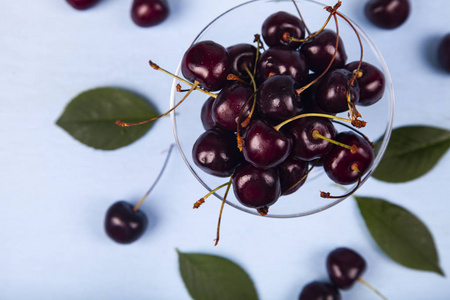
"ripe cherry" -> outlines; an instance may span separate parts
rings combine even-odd
[[[168,4],[166,0],[134,0],[132,5],[131,12],[131,17],[135,24],[142,27],[148,27],[157,25],[164,21],[168,17],[169,13],[169,8]]]
[[[340,300],[341,296],[339,290],[333,285],[329,283],[317,281],[313,281],[305,286],[304,287],[299,297],[299,300]]]
[[[334,250],[330,252],[328,256],[326,261],[326,265],[329,277],[332,282],[339,288],[344,290],[348,289],[360,278],[361,274],[365,271],[366,267],[366,263],[362,256],[353,250],[348,248],[341,247]]]
[[[286,125],[282,130],[286,135],[290,137],[293,142],[291,154],[293,156],[306,161],[310,161],[323,157],[334,145],[328,141],[318,137],[317,133],[329,139],[334,139],[337,133],[335,128],[329,119],[321,117],[305,117],[293,121]]]
[[[289,156],[291,147],[291,141],[281,132],[277,131],[263,120],[253,120],[246,129],[244,134],[243,151],[244,158],[258,168],[263,168],[265,169],[274,167],[280,164]]]
[[[212,41],[202,41],[192,45],[185,53],[182,59],[181,67],[183,76],[189,80],[193,81],[197,80],[204,89],[211,91],[216,91],[223,88],[227,81],[227,76],[231,70],[231,62],[227,50],[222,46]]]
[[[309,68],[314,72],[319,74],[325,71],[335,52],[336,39],[337,35],[333,30],[325,29],[312,39],[302,45],[300,51],[305,57]],[[339,36],[339,41],[336,55],[332,64],[329,70],[332,70],[337,68],[341,68],[346,64],[347,56],[342,39]]]
[[[246,69],[252,73],[255,67],[257,50],[253,45],[249,44],[241,43],[243,44],[238,44],[228,47],[227,50],[228,51],[231,63],[231,73],[232,73],[240,77],[245,77],[245,78],[249,76]]]
[[[208,130],[216,127],[216,122],[213,120],[212,115],[212,106],[214,101],[214,97],[209,97],[204,103],[201,109],[201,121],[203,126],[205,130]]]
[[[277,201],[281,193],[279,177],[278,172],[276,168],[266,169],[260,169],[247,162],[244,162],[237,167],[232,179],[233,188],[236,196],[240,203],[247,207],[260,209],[268,207]]]
[[[263,23],[261,32],[264,40],[269,47],[273,47],[286,46],[292,49],[297,49],[301,44],[301,42],[294,42],[288,39],[288,37],[292,37],[298,39],[304,39],[305,33],[305,27],[302,21],[297,17],[288,13],[283,11],[279,11],[269,16]]]
[[[409,15],[410,9],[410,5],[409,0],[370,0],[365,7],[365,13],[367,17],[371,22],[379,27],[387,29],[393,29],[398,27],[405,22]]]
[[[349,146],[353,149],[347,149],[338,145],[334,145],[332,149],[323,157],[323,166],[326,173],[334,182],[345,185],[357,182],[368,170],[371,166],[374,160],[374,153],[371,145],[363,137],[353,132],[350,131],[346,132],[340,132],[335,138],[336,141]]]
[[[308,67],[304,56],[299,53],[298,51],[284,48],[268,48],[261,56],[257,64],[257,72],[256,76],[257,82],[261,83],[271,76],[280,74],[283,75],[290,75],[300,84],[304,84],[308,76]]]
[[[242,155],[237,147],[235,135],[233,133],[218,129],[211,129],[199,136],[193,147],[192,152],[194,163],[204,171],[215,176],[226,177],[232,175],[236,167],[242,160]]]
[[[319,82],[316,90],[315,99],[319,107],[325,111],[333,113],[338,113],[346,111],[349,109],[348,102],[348,93],[350,89],[350,100],[353,104],[357,104],[359,100],[359,86],[357,80],[354,81],[352,87],[349,83],[353,73],[345,69],[336,69],[326,74]]]
[[[251,107],[251,102],[246,104],[247,100],[253,95],[253,90],[250,86],[237,82],[233,82],[226,85],[219,93],[212,106],[212,117],[219,128],[231,131],[237,131],[237,122],[238,118],[242,122],[247,118],[250,113]]]
[[[274,121],[282,121],[290,118],[298,114],[301,110],[301,106],[300,97],[296,91],[300,86],[290,75],[275,75],[270,77],[261,84],[258,89],[256,106],[260,115]]]
[[[450,33],[448,33],[448,34],[444,36],[439,45],[438,50],[438,60],[441,66],[448,72],[450,72]]]
[[[306,181],[306,176],[308,169],[308,163],[300,159],[290,156],[277,167],[279,174],[281,187],[281,191],[282,195],[288,195],[293,193],[299,189]]]
[[[356,78],[358,82],[359,89],[360,89],[358,105],[367,106],[371,105],[377,102],[382,98],[385,88],[385,78],[382,72],[376,67],[366,62],[362,62],[358,73]],[[353,72],[358,68],[359,61],[355,61],[346,65],[345,68],[351,72]]]
[[[101,0],[66,0],[72,7],[76,9],[81,10],[87,9],[93,6],[99,2]]]
[[[131,243],[138,239],[143,234],[146,229],[148,222],[146,215],[141,211],[132,209],[135,207],[131,203],[124,201],[118,201],[111,206],[107,211],[104,224],[106,232],[110,238],[119,243],[126,244]]]
[[[172,144],[170,147],[164,163],[155,181],[146,193],[135,206],[130,203],[125,201],[118,201],[111,205],[107,211],[104,221],[104,227],[108,236],[115,241],[122,244],[128,244],[137,240],[145,231],[148,224],[148,220],[144,212],[140,211],[139,208],[156,185],[163,173],[166,167],[174,145]]]

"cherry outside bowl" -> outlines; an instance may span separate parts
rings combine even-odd
[[[283,11],[297,15],[295,7],[291,1],[256,0],[246,2],[230,9],[213,20],[198,34],[193,43],[205,40],[212,40],[226,47],[240,43],[246,43],[253,44],[254,34],[261,34],[261,26],[265,19],[274,12]],[[360,36],[364,47],[364,55],[363,60],[375,66],[383,72],[386,80],[386,86],[383,98],[372,106],[358,106],[363,120],[367,122],[367,126],[359,130],[373,141],[381,139],[373,165],[362,178],[361,185],[369,178],[379,163],[384,153],[389,140],[392,129],[394,106],[394,96],[391,78],[383,57],[373,42],[368,36],[356,23],[352,22]],[[338,186],[330,180],[321,167],[317,167],[312,170],[303,186],[296,192],[290,195],[280,197],[277,202],[269,208],[269,213],[264,217],[283,218],[300,217],[320,212],[341,202],[346,198],[332,199],[325,199],[320,197],[320,191],[329,192],[333,195],[342,195],[352,190],[356,184],[342,186]],[[192,147],[198,137],[205,131],[200,120],[200,113],[202,105],[209,96],[199,91],[194,91],[181,106],[171,113],[172,126],[176,142],[183,159],[195,178],[205,187],[205,194],[228,180],[207,174],[198,168],[192,160]],[[310,0],[298,0],[297,2],[304,20],[312,32],[316,31],[322,26],[329,14],[323,9],[326,5]],[[352,28],[343,19],[339,19],[339,35],[343,40],[348,57],[347,63],[360,59],[360,47],[356,36]],[[257,211],[243,206],[235,198],[234,193],[230,190],[226,202],[230,206],[250,214],[259,215]],[[185,95],[176,91],[178,80],[174,80],[170,100],[171,108]],[[335,123],[336,128],[339,132],[350,130],[345,126]],[[225,188],[213,194],[221,201]],[[332,17],[327,27],[335,31],[335,24]],[[192,195],[192,203],[205,195]],[[347,117],[347,111],[337,115],[343,117]],[[179,66],[175,73],[182,77]],[[344,2],[340,10],[346,7]],[[213,196],[207,200],[213,201]]]

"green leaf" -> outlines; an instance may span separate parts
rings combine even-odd
[[[56,124],[62,128],[79,141],[93,148],[105,150],[113,150],[130,144],[144,135],[150,128],[154,122],[132,127],[120,127],[114,123],[117,119],[126,122],[139,122],[154,117],[158,115],[157,111],[147,102],[141,97],[135,94],[122,89],[105,87],[89,90],[82,93],[77,96],[68,104],[63,113],[57,121]]]
[[[439,265],[439,261],[437,251],[431,233],[423,223],[418,218],[408,211],[401,207],[381,199],[361,197],[355,197],[364,220],[372,236],[378,245],[388,256],[401,265],[414,269],[435,272],[443,276],[445,276]]]
[[[374,172],[373,177],[380,180],[390,182],[406,182],[417,178],[425,174],[433,168],[442,156],[443,156],[450,146],[450,131],[445,129],[423,126],[408,126],[399,128],[393,130],[387,149],[380,163]],[[381,141],[376,141],[376,146]]]
[[[244,270],[234,263],[224,258],[217,256],[193,253],[182,253],[177,250],[179,258],[179,269],[185,285],[193,299],[198,300],[208,300],[212,299],[217,300],[221,300],[226,299],[230,300],[241,299],[252,300],[258,298],[253,282]]]

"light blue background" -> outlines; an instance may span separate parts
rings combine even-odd
[[[358,250],[368,261],[368,269],[363,277],[391,299],[450,299],[450,281],[433,273],[410,270],[391,261],[373,242],[352,198],[320,214],[302,218],[281,220],[256,217],[225,207],[219,246],[213,247],[220,201],[211,200],[196,211],[191,205],[206,192],[191,175],[176,150],[164,176],[142,209],[150,217],[150,226],[144,236],[133,245],[117,245],[105,236],[102,225],[104,214],[109,205],[119,199],[138,201],[154,180],[165,156],[162,152],[174,141],[169,118],[158,121],[146,136],[130,146],[111,152],[94,150],[78,142],[54,124],[67,103],[81,91],[102,86],[122,87],[147,96],[162,112],[168,108],[171,79],[148,68],[149,58],[170,70],[176,70],[179,59],[198,31],[217,15],[242,1],[169,0],[172,10],[169,19],[158,27],[142,29],[134,25],[129,16],[131,1],[104,0],[94,8],[83,12],[74,10],[64,1],[3,1],[0,13],[0,259],[0,300],[54,299],[190,299],[179,275],[176,248],[183,252],[199,252],[224,256],[240,264],[252,277],[261,299],[296,299],[303,285],[313,280],[327,279],[324,263],[328,252],[338,246],[347,246]],[[378,45],[391,71],[396,95],[395,125],[424,124],[450,128],[450,76],[437,69],[433,56],[438,38],[450,31],[449,6],[446,0],[412,1],[412,12],[407,22],[400,28],[390,31],[379,29],[368,23],[362,12],[365,1],[345,0],[340,10],[359,23]],[[389,184],[370,179],[357,194],[384,198],[407,208],[418,216],[433,233],[444,272],[450,274],[450,199],[448,191],[450,157],[448,152],[427,176],[405,184]],[[378,299],[378,297],[358,283],[352,290],[343,293],[343,299]]]

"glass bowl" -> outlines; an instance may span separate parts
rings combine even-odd
[[[218,16],[202,30],[192,43],[204,40],[212,40],[226,47],[240,43],[246,43],[253,44],[254,33],[261,34],[261,27],[264,20],[270,15],[278,11],[285,11],[297,16],[297,11],[292,1],[255,0],[246,2],[231,9]],[[361,185],[369,178],[379,163],[384,153],[390,137],[393,121],[394,99],[392,83],[388,69],[380,52],[368,36],[357,24],[351,21],[360,36],[364,47],[364,55],[363,60],[377,67],[385,74],[386,86],[383,98],[372,106],[358,107],[363,119],[368,125],[358,130],[373,141],[381,138],[382,142],[377,152],[373,165],[362,178]],[[357,184],[342,186],[335,184],[325,173],[322,167],[315,167],[309,174],[307,179],[303,186],[293,194],[280,197],[276,203],[269,207],[269,213],[264,217],[285,218],[307,216],[327,209],[343,201],[347,197],[342,197],[338,199],[326,199],[320,197],[320,191],[329,192],[333,195],[343,195],[355,188]],[[219,178],[206,173],[195,165],[192,158],[192,148],[197,138],[205,131],[201,123],[200,114],[201,108],[208,95],[195,90],[181,106],[171,113],[172,126],[176,142],[183,159],[195,178],[206,188],[205,194],[222,184],[227,182],[228,178]],[[327,6],[311,0],[296,0],[306,25],[313,32],[321,28],[329,14],[323,7]],[[343,41],[348,57],[347,62],[359,60],[360,56],[360,47],[356,36],[352,28],[343,19],[339,18],[339,34]],[[234,195],[231,188],[226,201],[228,205],[250,214],[259,215],[256,210],[241,205]],[[174,79],[170,100],[171,108],[185,95],[176,91],[176,86],[179,81]],[[345,126],[334,123],[338,132],[350,130]],[[225,188],[213,194],[221,201]],[[332,17],[327,27],[335,31],[335,21]],[[205,195],[192,195],[193,203]],[[182,77],[179,64],[176,74]],[[337,115],[345,118],[348,112]],[[212,201],[212,197],[206,201]]]

